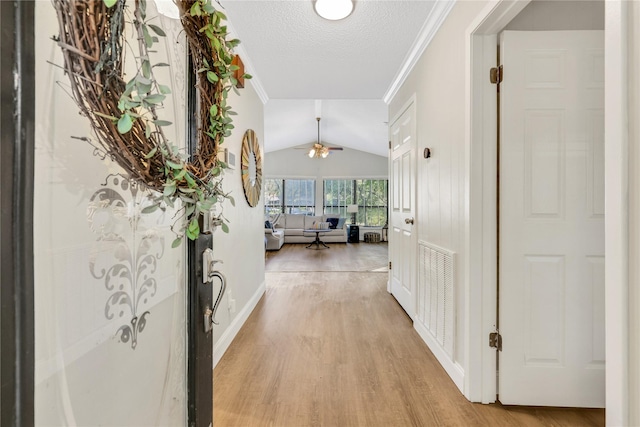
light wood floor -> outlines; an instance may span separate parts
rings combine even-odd
[[[278,251],[267,251],[265,265],[266,271],[381,271],[386,272],[388,264],[388,243],[327,243],[330,249],[306,249],[304,244],[286,244]]]
[[[604,410],[510,407],[469,403],[452,382],[412,327],[410,320],[386,289],[387,274],[366,271],[333,272],[268,272],[266,293],[214,371],[214,423],[216,427],[237,426],[468,426],[604,426]],[[305,246],[297,245],[302,252]]]

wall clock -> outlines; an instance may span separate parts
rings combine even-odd
[[[262,180],[262,160],[258,140],[253,130],[250,129],[245,132],[242,142],[241,159],[241,176],[245,197],[248,203],[251,207],[255,207],[260,199]]]

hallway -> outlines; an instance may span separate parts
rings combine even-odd
[[[411,321],[386,289],[387,274],[378,272],[288,272],[266,273],[266,293],[214,371],[214,418],[216,427],[233,426],[535,426],[604,426],[604,410],[575,410],[571,409],[507,407],[469,403],[461,394],[412,327]]]

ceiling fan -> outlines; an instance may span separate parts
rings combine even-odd
[[[318,134],[318,138],[316,143],[309,149],[308,154],[309,158],[325,158],[329,155],[330,151],[336,150],[337,151],[341,151],[344,149],[341,147],[329,147],[325,145],[320,142],[320,122],[321,118],[317,117]]]

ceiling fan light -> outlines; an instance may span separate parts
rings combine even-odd
[[[323,18],[329,20],[338,20],[343,19],[350,15],[353,10],[353,4],[352,0],[316,0],[314,6],[317,14]]]
[[[322,158],[326,158],[329,154],[328,148],[327,150],[326,147],[322,149],[321,156]]]
[[[308,154],[309,157],[311,158],[315,157],[316,153],[316,152],[315,148],[311,148]]]

